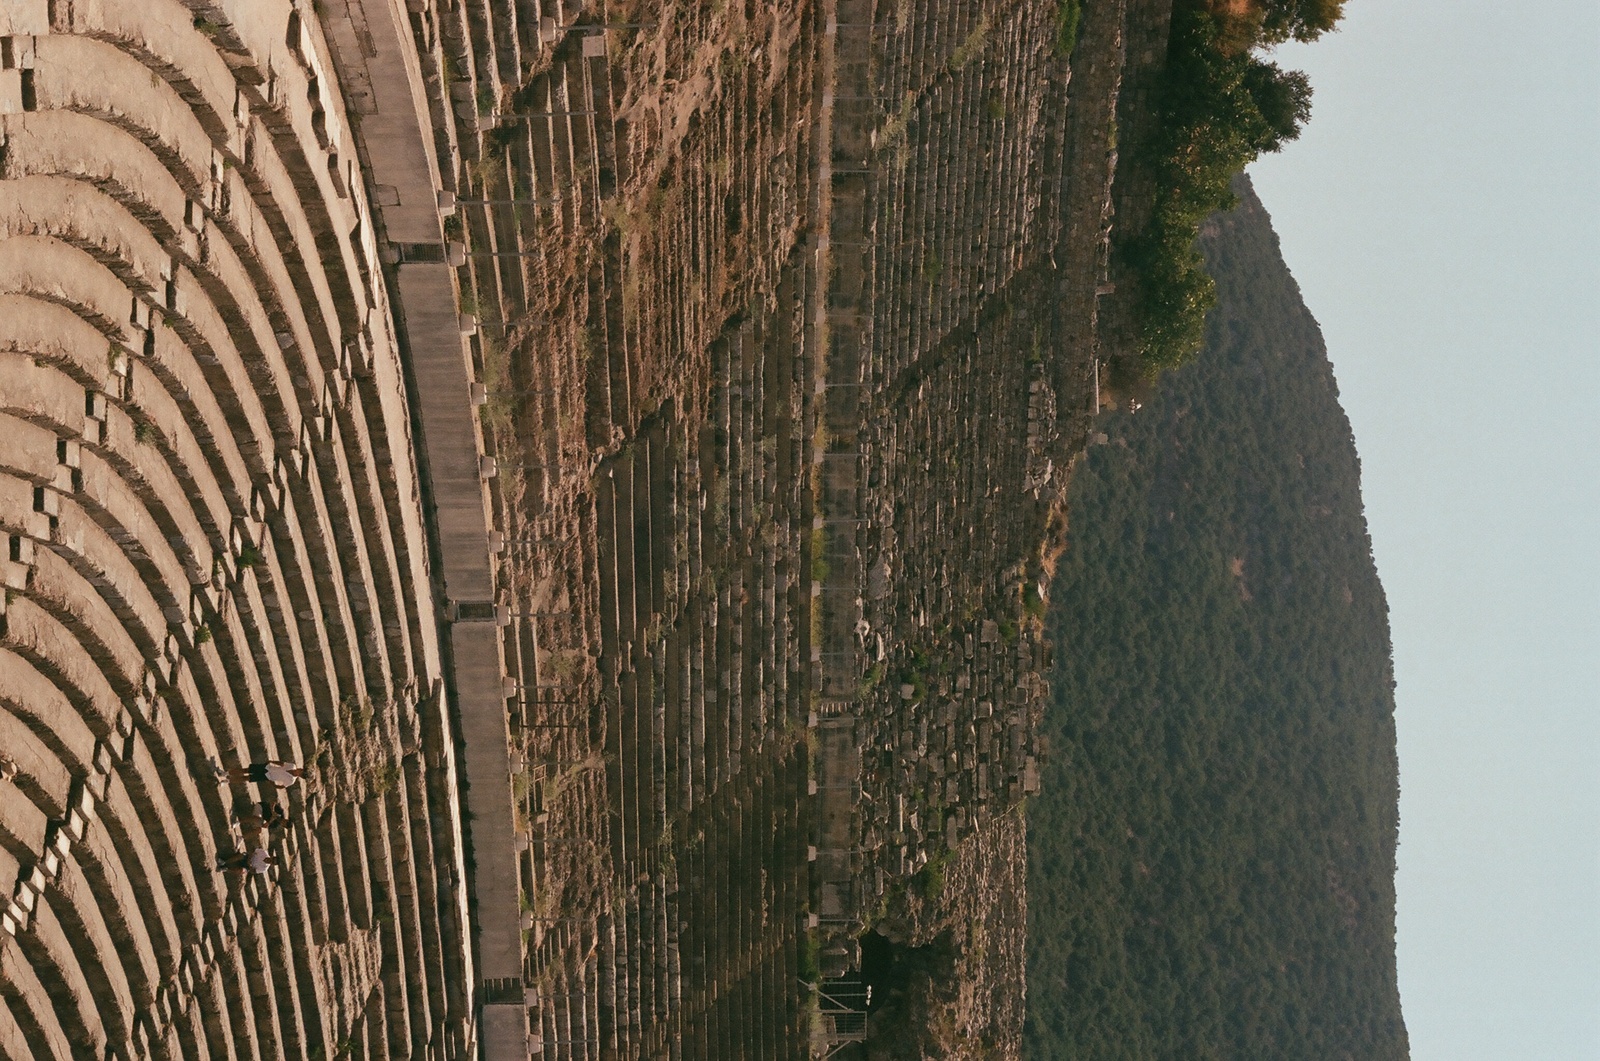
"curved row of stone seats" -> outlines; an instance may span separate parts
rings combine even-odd
[[[153,373],[199,432],[263,444],[273,437],[257,394],[243,378],[243,367],[234,356],[225,361],[218,351],[233,351],[226,329],[208,303],[181,295],[186,285],[181,274],[175,282],[186,316],[153,319],[151,309],[107,268],[82,251],[49,237],[15,236],[0,244],[0,286],[58,307],[26,306],[19,295],[2,296],[14,329],[32,325],[26,339],[31,348],[43,351],[60,346],[94,352],[98,346],[101,374],[108,364],[114,375],[105,385],[109,391],[125,395],[131,388],[133,354],[139,354],[139,366]],[[227,479],[248,478],[239,465],[240,454],[207,451],[207,459],[228,462]],[[68,361],[65,349],[57,356]]]
[[[438,655],[427,584],[405,401],[369,224],[320,40],[308,25],[284,62],[286,3],[237,5],[249,18],[225,27],[211,5],[99,0],[64,6],[18,0],[4,54],[27,74],[20,110],[0,118],[0,418],[19,427],[0,439],[0,518],[10,550],[0,644],[0,728],[28,735],[15,782],[0,782],[4,933],[0,935],[0,1045],[13,1056],[324,1057],[357,1042],[363,1056],[458,1056],[471,1037],[448,981],[467,961],[460,906],[447,897],[461,870],[448,819],[456,814],[436,690]],[[210,780],[208,762],[308,757],[329,749],[309,804],[290,794],[298,818],[266,883],[220,881],[210,863],[245,840],[231,820],[236,795]],[[336,732],[342,710],[372,699],[380,785],[349,779]],[[384,956],[353,982],[317,964],[353,932],[368,933]]]
[[[258,324],[257,329],[256,329],[258,333],[263,330],[262,329]],[[263,342],[263,343],[258,345],[265,346],[267,345]],[[247,301],[246,303],[247,307],[249,304]],[[281,335],[283,333],[279,333],[281,337]],[[269,349],[271,348],[269,347],[265,347]],[[280,342],[281,344],[281,339]]]
[[[83,388],[76,381],[55,370],[46,355],[0,352],[0,366],[6,369],[8,384],[3,401],[9,414],[62,433],[76,433],[85,419],[84,405],[103,405],[103,395]],[[183,497],[179,477],[152,459],[140,463],[147,497]],[[68,492],[93,475],[97,461],[92,451],[86,458],[80,448],[68,455],[81,466],[75,468],[65,465]],[[93,421],[96,436],[122,430],[139,431],[138,427],[128,427],[120,410],[104,409],[105,418]],[[202,539],[201,523],[189,509],[166,505],[164,511],[177,515],[176,529],[192,533],[191,540]],[[59,518],[60,490],[51,490],[52,518]],[[0,323],[0,343],[15,334]]]
[[[175,285],[172,260],[162,251],[158,239],[125,207],[88,184],[49,177],[18,178],[10,187],[12,201],[27,201],[29,214],[50,217],[48,227],[29,225],[27,216],[17,217],[10,227],[12,236],[49,235],[78,246],[110,268],[129,289],[131,300],[152,299],[157,282],[164,290]],[[287,380],[290,368],[265,352],[279,348],[265,314],[252,296],[248,280],[224,243],[208,256],[219,273],[231,276],[238,298],[228,299],[217,307],[225,317],[243,313],[250,321],[255,344],[242,351],[259,359],[264,369],[257,371],[257,387],[264,381],[260,372],[275,364],[278,380]],[[280,438],[291,440],[297,419],[285,424],[280,413]],[[235,328],[228,349],[244,337]],[[213,285],[214,294],[226,296],[220,285]],[[169,307],[181,314],[188,306]]]
[[[40,412],[40,407],[36,404],[32,407],[31,411],[37,414]],[[58,413],[55,418],[58,421],[64,421],[66,418]],[[48,584],[44,588],[47,592],[48,588]]]
[[[245,507],[237,483],[218,479],[208,464],[205,451],[199,448],[183,415],[172,407],[170,398],[157,389],[150,394],[151,410],[157,414],[168,413],[166,425],[152,423],[137,398],[127,403],[141,418],[139,425],[133,425],[128,412],[117,406],[106,406],[103,393],[85,398],[84,411],[77,414],[79,421],[86,416],[101,423],[102,427],[91,432],[101,436],[106,431],[139,430],[142,442],[154,430],[162,439],[182,446],[168,473],[194,483],[192,492],[201,503],[196,509],[196,515],[205,531],[204,537],[214,541],[225,536],[221,530],[232,524],[232,511]],[[51,345],[65,354],[84,373],[98,367],[103,374],[108,360],[109,343],[103,338],[96,342],[90,335],[84,341],[68,345],[59,341]],[[0,203],[10,187],[0,184]],[[15,194],[26,196],[29,188],[17,188]],[[31,355],[35,360],[44,355],[44,350]],[[249,497],[247,481],[244,485],[244,499]],[[17,184],[28,184],[37,178],[29,178]],[[26,336],[17,336],[15,341],[26,341]],[[234,487],[224,493],[224,486]]]
[[[37,666],[42,664],[49,673],[50,684],[68,692],[69,699],[82,699],[103,704],[116,703],[116,694],[104,684],[96,668],[70,666],[62,659],[69,636],[44,609],[31,607],[32,597],[21,596],[7,610],[5,635],[8,643]],[[197,890],[193,879],[182,879],[193,860],[209,858],[210,851],[205,849],[198,852],[171,843],[173,833],[188,837],[189,833],[174,823],[169,826],[167,855],[172,855],[171,846],[177,846],[176,857],[165,858],[160,865],[172,877],[179,877],[178,886],[189,894]],[[25,584],[24,592],[37,594],[47,601],[50,597],[49,585],[31,579]],[[50,732],[63,732],[64,712],[58,712]],[[105,747],[103,743],[97,746],[94,762],[103,768],[107,761],[100,749]],[[108,729],[105,717],[90,716],[90,723],[103,730]],[[46,562],[54,553],[41,550],[35,558]],[[12,659],[10,669],[17,672],[25,665]],[[128,728],[128,723],[120,716],[117,722],[120,731]],[[115,807],[120,801],[109,793],[107,803]]]
[[[269,229],[250,197],[229,186],[244,182],[237,170],[225,164],[219,180],[215,160],[208,181],[213,187],[209,198],[220,201],[219,216],[225,216],[231,227],[223,229],[223,235],[241,246],[251,249],[262,259],[263,265],[251,279],[258,289],[268,292],[288,288],[289,281],[273,240],[261,238]],[[294,280],[307,275],[322,297],[302,300],[301,304],[311,307],[306,316],[309,321],[327,315],[316,312],[326,297],[326,277],[313,261],[311,269],[297,272]],[[210,248],[210,217],[203,224],[197,217],[205,212],[200,203],[188,202],[185,206],[184,224],[201,230],[197,235],[202,247]],[[306,344],[305,322],[298,319],[296,303],[287,304],[290,328],[288,350],[294,353]],[[284,433],[292,435],[295,423],[291,420],[281,428]],[[263,337],[257,346],[270,352],[271,344]],[[285,332],[274,333],[279,345],[285,345]],[[260,152],[259,157],[264,160],[276,159],[270,152]],[[312,331],[313,340],[322,340],[322,331]],[[303,373],[296,378],[303,380],[317,373]],[[258,322],[254,330],[260,335],[264,330]],[[326,354],[327,341],[318,342]],[[247,299],[245,309],[252,309]]]

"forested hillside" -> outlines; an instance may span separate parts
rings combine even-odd
[[[1239,208],[1204,225],[1201,244],[1220,295],[1200,358],[1163,378],[1144,409],[1109,416],[1073,481],[1071,543],[1054,583],[1051,617],[1056,659],[1043,793],[1030,804],[1028,1057],[1035,1058],[1399,1058],[1408,1052],[1395,981],[1393,884],[1398,795],[1387,613],[1363,518],[1357,455],[1316,323],[1303,305],[1264,210],[1242,180]]]

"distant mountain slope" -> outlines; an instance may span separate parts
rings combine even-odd
[[[1029,1058],[1401,1058],[1409,1053],[1395,979],[1393,885],[1398,793],[1387,611],[1363,518],[1357,457],[1319,331],[1283,261],[1266,212],[1243,180],[1240,208],[1207,224],[1201,240],[1221,298],[1209,321],[1207,348],[1193,364],[1166,377],[1145,409],[1108,418],[1106,444],[1091,447],[1072,484],[1072,535],[1053,588],[1054,702],[1044,727],[1052,749],[1042,794],[1030,804]]]

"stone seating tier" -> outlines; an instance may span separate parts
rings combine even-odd
[[[363,1056],[461,1056],[472,1035],[452,981],[470,961],[462,907],[440,900],[462,876],[432,602],[408,587],[428,580],[397,345],[387,323],[363,192],[339,158],[355,159],[318,32],[282,53],[287,4],[102,3],[60,10],[7,42],[6,54],[28,65],[26,113],[0,115],[5,167],[0,179],[3,415],[20,426],[0,443],[0,516],[9,549],[0,669],[0,718],[33,753],[14,783],[0,783],[0,822],[26,858],[6,868],[0,970],[8,1020],[0,1035],[20,1055],[320,1057],[359,1042]],[[216,876],[215,855],[245,843],[230,813],[242,795],[211,778],[211,761],[239,763],[275,756],[309,762],[308,791],[288,794],[296,823],[274,846],[283,862],[262,882]],[[325,963],[359,933],[375,947],[360,976],[330,976]]]

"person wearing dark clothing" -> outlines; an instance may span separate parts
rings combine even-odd
[[[305,773],[304,768],[290,762],[275,760],[269,760],[264,762],[253,763],[246,767],[233,767],[228,769],[227,774],[229,781],[236,784],[248,782],[272,784],[281,789],[287,788],[303,777]]]
[[[217,869],[234,874],[241,874],[247,871],[262,876],[266,875],[270,867],[277,864],[277,857],[263,848],[257,847],[253,849],[242,849],[218,853]]]
[[[244,810],[237,812],[237,820],[242,828],[249,830],[269,830],[288,827],[289,813],[283,805],[273,800],[263,800],[258,804],[246,804]]]

